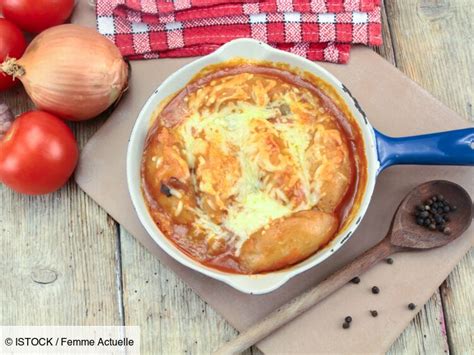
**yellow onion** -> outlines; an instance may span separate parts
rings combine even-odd
[[[22,82],[28,94],[38,108],[67,119],[80,121],[93,118],[105,110],[118,99],[127,88],[128,67],[117,47],[110,41],[92,29],[72,24],[66,24],[48,29],[37,36],[29,45],[21,59],[7,59],[0,67],[4,72],[17,78]]]

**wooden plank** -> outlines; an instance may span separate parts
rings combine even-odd
[[[383,45],[376,47],[372,47],[373,50],[383,57],[393,65],[396,66],[395,55],[393,45],[393,41],[391,35],[390,29],[385,6],[382,9],[382,31]]]
[[[437,291],[400,336],[394,343],[387,353],[387,355],[422,354],[427,354],[434,355],[438,354],[443,355],[449,352],[448,342],[445,334],[443,312],[440,295]]]
[[[397,66],[411,78],[416,81],[454,110],[467,119],[474,120],[472,111],[473,85],[472,75],[474,63],[472,48],[473,18],[474,10],[469,0],[442,1],[418,0],[386,1],[386,9]],[[431,323],[435,328],[439,323],[443,335],[447,334],[447,340],[451,353],[467,353],[474,348],[474,340],[472,334],[472,326],[474,319],[472,308],[473,281],[472,270],[474,255],[471,251],[461,262],[441,287],[441,296],[445,320],[440,317],[440,321]],[[428,336],[420,338],[420,329],[410,336],[412,324],[390,350],[395,353],[404,353],[413,348],[412,339],[416,338],[423,341],[423,348],[417,343],[419,349],[426,349],[426,339],[431,339],[429,348],[434,351],[432,344],[440,344],[439,339]],[[439,302],[433,303],[433,299],[426,305],[428,320],[436,315],[440,306]],[[434,296],[438,302],[440,296],[437,292]],[[423,319],[418,316],[414,323]]]
[[[143,354],[207,354],[216,349],[219,345],[236,336],[237,331],[199,297],[179,278],[170,270],[164,266],[126,231],[121,227],[120,234],[121,255],[123,275],[123,292],[125,324],[130,325],[139,325],[141,329],[141,350]],[[245,354],[252,354],[249,350]]]
[[[0,211],[0,249],[2,253],[0,260],[0,325],[106,325],[121,324],[115,274],[117,267],[115,255],[117,239],[115,222],[88,197],[73,182],[69,182],[64,188],[53,194],[36,197],[23,196],[13,192],[2,185],[0,189],[1,206]],[[33,106],[20,86],[0,95],[0,101],[7,102],[16,114],[29,110]],[[97,130],[100,121],[74,125],[74,131],[80,143],[84,144],[91,134]]]
[[[474,307],[474,250],[470,251],[453,271],[445,282],[441,285],[441,293],[445,315],[446,325],[450,349],[453,354],[467,354],[472,353],[474,346],[474,333],[473,331],[474,317],[473,311]]]
[[[386,1],[386,11],[393,39],[397,65],[407,75],[463,117],[474,120],[472,107],[474,81],[472,75],[474,67],[472,32],[474,33],[473,23],[474,11],[471,0],[399,0],[397,1]]]

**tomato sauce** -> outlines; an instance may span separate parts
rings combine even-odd
[[[295,70],[285,65],[266,62],[252,63],[241,60],[237,60],[208,67],[199,74],[182,90],[176,94],[163,104],[154,119],[146,140],[144,158],[142,169],[142,187],[151,214],[157,225],[167,237],[171,239],[180,250],[192,258],[209,267],[232,273],[247,273],[240,263],[239,257],[235,252],[235,246],[231,243],[220,245],[216,242],[218,251],[215,255],[198,242],[202,236],[192,234],[192,223],[184,211],[178,217],[171,215],[164,204],[169,202],[163,199],[157,200],[157,188],[163,190],[163,184],[153,186],[150,182],[154,176],[147,171],[147,164],[152,164],[149,159],[157,158],[148,151],[163,142],[163,137],[158,137],[165,128],[171,130],[175,127],[180,125],[189,114],[189,109],[186,105],[186,98],[208,84],[220,78],[243,73],[250,73],[262,75],[270,78],[274,77],[295,87],[303,88],[308,90],[323,103],[324,108],[334,117],[339,131],[343,133],[342,138],[349,149],[350,166],[352,178],[345,193],[333,213],[337,216],[339,223],[337,235],[352,221],[358,209],[364,193],[367,180],[367,163],[364,143],[359,126],[341,97],[333,87],[319,78],[309,73]],[[171,187],[165,186],[178,196],[184,194],[184,201],[190,201],[197,198],[188,185],[179,190],[179,184],[176,190]],[[170,140],[179,149],[185,150],[183,144],[174,142],[172,134]],[[180,208],[179,202],[172,206],[175,211]],[[320,246],[318,250],[324,248],[331,240]],[[194,174],[194,168],[190,168],[190,175]],[[188,177],[184,171],[182,179]],[[152,162],[157,164],[161,157]],[[188,202],[192,206],[197,202]],[[163,154],[164,161],[168,158]],[[186,210],[187,205],[181,209]],[[305,259],[301,258],[298,262]]]

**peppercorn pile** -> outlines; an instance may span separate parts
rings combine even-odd
[[[446,201],[443,195],[438,194],[431,197],[422,204],[416,205],[415,215],[417,224],[431,230],[437,230],[446,234],[451,234],[451,229],[445,224],[450,221],[448,214],[452,212],[456,211],[457,207],[453,205],[452,207],[447,200]]]

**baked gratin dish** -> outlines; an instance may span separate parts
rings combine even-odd
[[[183,252],[206,266],[229,272],[251,274],[273,271],[288,267],[305,259],[324,247],[351,221],[363,193],[361,186],[365,186],[366,162],[363,143],[358,126],[342,100],[331,86],[313,75],[296,71],[282,64],[236,59],[205,68],[183,89],[162,103],[154,115],[146,140],[142,163],[142,188],[149,211],[158,228]]]

